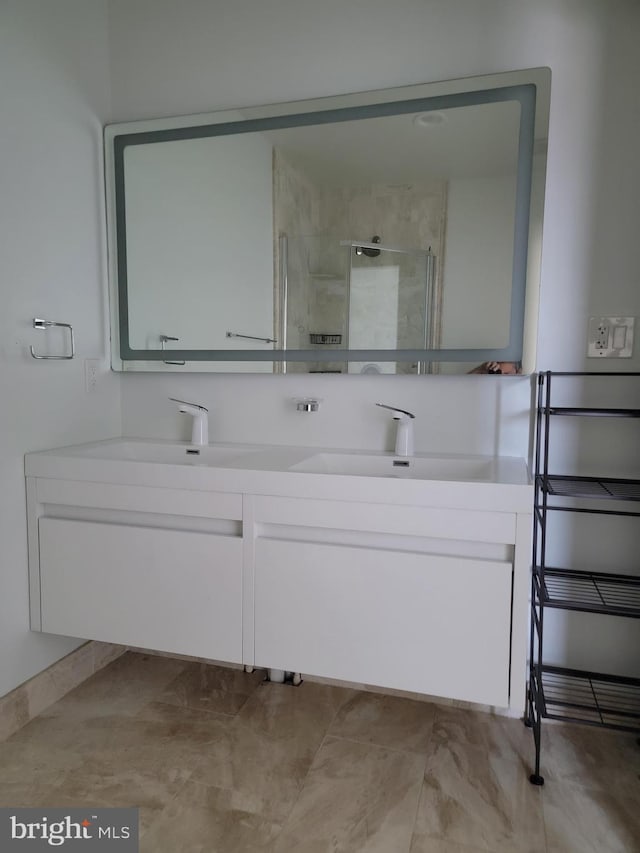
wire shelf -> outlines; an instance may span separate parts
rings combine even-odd
[[[543,665],[541,669],[535,666],[534,689],[538,690],[537,705],[546,718],[585,723],[631,732],[640,732],[640,679],[610,676],[591,672],[584,672],[558,667]]]
[[[549,415],[573,416],[582,417],[607,417],[640,418],[640,409],[630,408],[600,408],[578,407],[561,407],[553,406],[549,408]]]
[[[539,475],[537,479],[541,488],[550,495],[563,497],[609,499],[629,501],[640,501],[640,480],[632,479],[626,480],[622,479],[555,475]]]
[[[545,568],[543,572],[538,568],[536,572],[536,583],[539,595],[546,606],[564,609],[605,614],[635,618],[640,618],[640,577],[598,572],[575,571],[555,568]],[[543,592],[540,596],[541,585]],[[542,575],[544,579],[541,584]]]
[[[549,512],[591,513],[601,516],[640,518],[640,475],[632,462],[619,469],[624,476],[591,476],[549,473],[554,416],[620,419],[640,419],[638,404],[639,383],[633,380],[626,386],[613,387],[618,406],[601,406],[605,395],[593,396],[598,390],[598,384],[583,383],[567,386],[554,384],[554,390],[562,392],[564,405],[552,405],[552,377],[603,377],[607,383],[610,376],[640,377],[638,372],[547,372],[539,374],[537,385],[533,553],[530,644],[529,648],[530,674],[525,720],[532,728],[535,747],[535,767],[529,778],[532,784],[541,785],[542,718],[547,718],[636,733],[640,733],[640,679],[583,671],[544,664],[544,610],[550,608],[620,617],[640,618],[640,574],[625,575],[611,572],[576,570],[545,566],[547,547]],[[584,398],[597,405],[575,405],[576,390]]]

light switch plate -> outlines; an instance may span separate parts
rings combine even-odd
[[[633,338],[635,317],[623,317],[609,316],[607,317],[591,317],[589,321],[588,346],[587,357],[612,358],[627,358],[632,356],[633,346]]]

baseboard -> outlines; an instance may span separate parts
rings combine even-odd
[[[128,647],[94,641],[89,641],[9,693],[0,698],[0,742],[6,739],[51,705],[126,651]]]

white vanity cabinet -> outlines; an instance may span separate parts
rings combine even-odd
[[[31,549],[34,554],[31,582],[32,626],[45,632],[204,657],[236,663],[242,663],[242,496],[194,493],[177,490],[37,479],[29,482],[29,502],[34,512],[30,526]]]
[[[504,707],[509,706],[512,611],[516,519],[514,514],[341,502],[291,500],[284,498],[256,498],[254,512],[258,531],[255,543],[255,665],[309,673],[356,682]]]
[[[465,469],[477,480],[445,479],[447,468],[459,473],[461,460],[415,458],[440,472],[440,480],[416,476],[372,476],[313,473],[299,468],[309,449],[268,448],[239,457],[237,449],[209,446],[198,456],[184,446],[115,441],[28,455],[26,461],[32,630],[273,669],[502,707],[520,716],[525,702],[531,518],[531,490],[523,460],[471,460]],[[363,460],[352,454],[345,464],[360,467]]]

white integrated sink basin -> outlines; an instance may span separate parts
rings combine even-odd
[[[232,464],[241,458],[256,452],[256,450],[239,446],[196,446],[167,442],[152,442],[141,440],[124,440],[103,441],[92,445],[64,448],[59,452],[63,455],[96,459],[162,464],[174,464],[216,466]]]
[[[526,462],[519,458],[464,455],[416,455],[403,458],[388,452],[370,452],[357,450],[225,443],[196,446],[186,442],[137,439],[124,437],[26,454],[25,473],[30,477],[170,489],[188,489],[211,492],[359,501],[468,508],[482,507],[510,511],[516,506],[530,507],[531,493]]]
[[[443,480],[492,482],[495,478],[495,466],[492,459],[468,457],[408,457],[339,453],[319,453],[291,466],[289,470],[304,473],[318,473],[344,475],[430,480]]]

